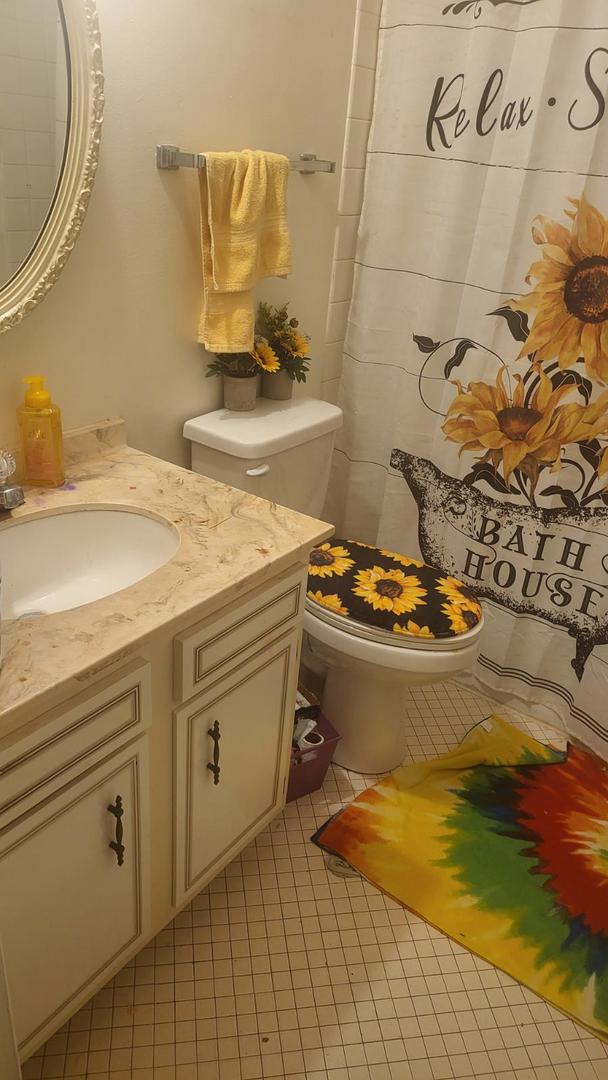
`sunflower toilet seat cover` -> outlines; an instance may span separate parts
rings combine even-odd
[[[312,549],[309,562],[307,596],[309,601],[335,614],[368,626],[412,638],[449,639],[472,630],[482,619],[482,608],[476,596],[464,583],[416,559],[357,541],[334,538]]]

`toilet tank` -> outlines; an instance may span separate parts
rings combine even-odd
[[[221,409],[187,420],[182,433],[191,443],[191,470],[313,517],[320,517],[326,496],[335,433],[342,423],[342,411],[331,403],[309,398],[298,398],[287,401],[273,401],[259,398],[254,411],[242,413]]]

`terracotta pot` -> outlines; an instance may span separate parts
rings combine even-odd
[[[284,370],[273,374],[268,373],[264,373],[262,379],[262,396],[268,399],[277,400],[290,400],[293,394],[294,382]]]
[[[255,410],[257,394],[257,377],[235,378],[224,374],[223,380],[224,408],[233,411],[250,411]]]

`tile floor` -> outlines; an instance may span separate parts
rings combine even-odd
[[[322,791],[292,804],[202,894],[24,1066],[24,1080],[43,1078],[106,1080],[255,1080],[272,1077],[288,1080],[438,1080],[470,1077],[485,1080],[608,1080],[608,1047],[507,976],[478,959],[358,878],[343,880],[326,871],[323,854],[308,841],[313,830],[370,781],[333,768]],[[499,707],[451,684],[411,691],[407,703],[410,720],[409,759],[420,760],[452,748],[471,724]],[[500,707],[500,713],[526,725],[517,715]],[[527,724],[534,735],[540,725]]]

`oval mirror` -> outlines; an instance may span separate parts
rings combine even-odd
[[[97,167],[103,105],[103,80],[99,31],[94,0],[3,0],[0,9],[0,333],[14,327],[50,291],[72,250],[86,212]]]

